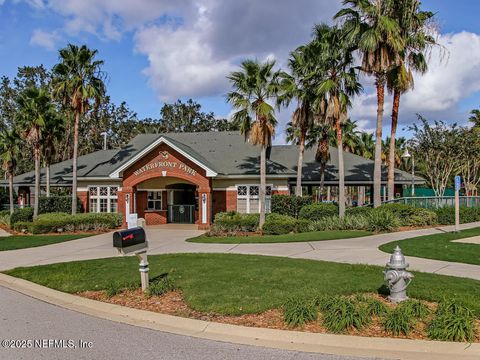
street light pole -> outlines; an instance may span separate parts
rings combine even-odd
[[[415,179],[414,181],[415,175],[415,168],[414,155],[412,152],[411,156],[412,160],[412,179],[411,192],[411,196],[414,197],[415,195]]]

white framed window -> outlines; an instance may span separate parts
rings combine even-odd
[[[89,212],[118,212],[118,186],[89,186]]]
[[[147,200],[148,198],[147,205],[147,210],[162,210],[162,192],[160,191],[148,191]]]
[[[242,184],[237,186],[237,212],[242,213],[260,213],[260,203],[259,199],[260,189],[260,185],[256,184]],[[271,208],[272,185],[266,185],[265,209],[268,214]]]

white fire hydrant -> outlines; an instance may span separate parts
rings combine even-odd
[[[406,292],[407,287],[413,279],[414,275],[406,270],[410,264],[406,263],[404,255],[403,255],[399,246],[397,246],[394,250],[393,254],[391,255],[390,260],[386,265],[387,267],[384,271],[384,278],[388,286],[390,291],[390,295],[388,298],[391,302],[398,303],[408,299]]]

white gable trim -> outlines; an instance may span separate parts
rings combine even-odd
[[[206,171],[206,177],[213,177],[217,176],[217,172],[216,172],[187,153],[173,144],[162,136],[156,140],[139,153],[117,169],[108,176],[111,178],[119,178],[121,173],[126,169],[132,165],[159,145],[163,143],[167,145]]]

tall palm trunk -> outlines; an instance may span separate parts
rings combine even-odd
[[[324,184],[325,180],[325,176],[326,162],[322,161],[320,165],[320,178],[319,197],[319,201],[322,201],[323,199],[323,192],[325,187]]]
[[[259,196],[260,216],[259,223],[260,229],[265,222],[265,206],[266,184],[266,145],[261,145],[260,162],[260,187]]]
[[[343,152],[343,142],[342,129],[341,124],[339,120],[337,120],[336,125],[337,146],[338,158],[338,164],[339,196],[338,204],[339,206],[339,217],[344,217],[345,213],[345,180]]]
[[[34,201],[34,205],[33,220],[37,219],[38,215],[39,204],[40,190],[40,144],[38,143],[36,144],[35,145],[34,151],[35,173],[35,188],[34,193],[35,191]]]
[[[388,200],[390,201],[394,200],[395,196],[394,191],[394,180],[395,158],[395,152],[396,148],[395,146],[397,125],[398,123],[399,110],[401,94],[396,88],[394,91],[392,111],[392,116],[391,131],[389,149],[388,174],[388,185],[387,183],[388,191]]]
[[[50,164],[51,163],[47,162],[46,167],[46,196],[49,197],[50,197]]]
[[[302,178],[303,162],[305,146],[305,134],[302,130],[301,136],[300,134],[299,149],[299,153],[297,167],[296,192],[296,196],[302,196]]]
[[[375,153],[374,164],[374,173],[373,182],[374,192],[373,197],[374,207],[377,207],[381,205],[381,187],[382,173],[381,175],[382,167],[382,131],[384,108],[384,103],[385,81],[383,76],[379,75],[376,79],[377,99],[377,110],[376,133]]]
[[[72,215],[76,215],[77,205],[77,167],[78,145],[78,136],[79,130],[80,112],[77,111],[75,116],[74,129],[74,133],[73,156],[73,169],[72,173],[73,177],[72,182]]]
[[[14,210],[14,205],[13,186],[13,172],[10,171],[8,174],[9,178],[9,194],[10,210],[10,214],[13,214]]]

